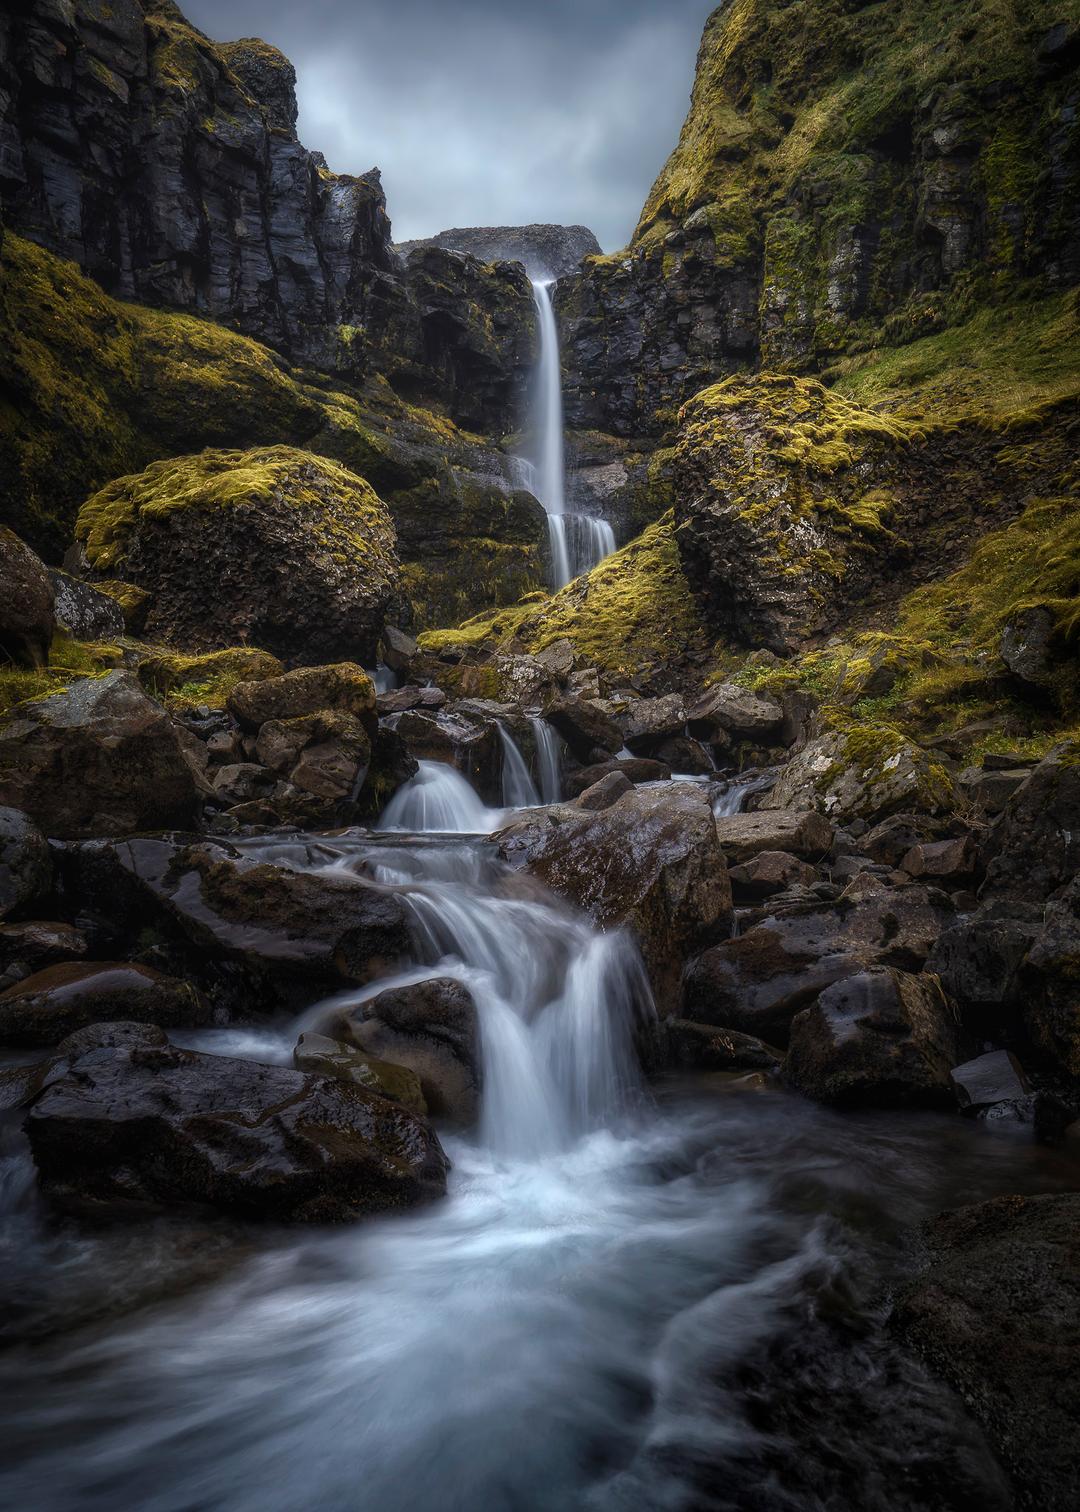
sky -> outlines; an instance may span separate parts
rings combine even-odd
[[[179,0],[192,23],[219,42],[258,35],[285,51],[298,70],[299,136],[307,147],[322,151],[334,171],[358,173],[380,167],[396,241],[431,235],[448,227],[545,222],[589,225],[607,252],[626,245],[655,175],[674,146],[687,109],[701,30],[714,0],[451,0]]]

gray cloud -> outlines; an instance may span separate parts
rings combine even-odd
[[[446,226],[545,221],[589,224],[607,251],[625,245],[656,172],[674,145],[687,107],[700,34],[711,0],[538,0],[534,6],[508,0],[323,0],[303,5],[281,0],[180,0],[190,20],[218,41],[257,34],[281,48],[297,66],[301,139],[339,171],[358,172],[380,166],[397,239],[431,234]]]

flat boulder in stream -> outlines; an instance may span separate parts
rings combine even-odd
[[[716,823],[719,839],[729,865],[742,865],[763,852],[785,852],[802,860],[819,862],[828,853],[833,843],[834,831],[832,824],[820,813],[812,810],[759,811],[718,817]]]
[[[429,1200],[445,1193],[447,1161],[429,1125],[401,1106],[343,1080],[154,1044],[92,1045],[37,1097],[27,1116],[26,1128],[42,1189],[59,1206],[81,1215],[108,1219],[149,1213],[179,1205],[209,1206],[243,1216],[293,1222],[336,1222]]]
[[[500,854],[513,867],[527,870],[557,894],[582,908],[603,928],[628,926],[640,945],[660,1014],[675,1012],[680,999],[683,966],[688,956],[728,930],[731,916],[731,887],[710,803],[700,788],[688,782],[628,791],[603,810],[591,812],[568,803],[522,815],[497,835]]]

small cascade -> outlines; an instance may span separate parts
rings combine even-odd
[[[775,780],[775,773],[754,771],[741,778],[733,779],[724,790],[713,802],[713,811],[716,818],[729,817],[743,812],[751,796],[772,786]]]
[[[500,720],[497,724],[502,751],[502,800],[505,807],[511,809],[537,806],[542,800],[522,754],[512,736]]]
[[[375,668],[370,674],[375,690],[377,694],[392,691],[398,686],[397,676],[391,668],[383,663],[378,663]]]
[[[561,772],[561,741],[554,728],[542,716],[532,716],[530,720],[536,748],[537,778],[541,803],[548,804],[559,802],[562,795]]]
[[[497,828],[503,817],[502,810],[487,808],[466,779],[447,763],[421,760],[418,772],[394,794],[375,828],[381,831],[459,833],[486,834]]]
[[[577,576],[592,569],[615,549],[614,534],[609,522],[567,510],[562,385],[557,324],[551,294],[553,281],[533,278],[532,287],[537,312],[539,344],[536,384],[536,461],[525,468],[524,480],[547,513],[553,589],[560,589]]]

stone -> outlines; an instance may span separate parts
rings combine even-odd
[[[548,676],[561,683],[566,683],[573,672],[576,658],[576,649],[571,641],[563,639],[551,643],[533,654],[533,659]]]
[[[744,897],[765,898],[784,890],[793,884],[808,886],[819,880],[816,869],[787,851],[760,851],[747,862],[729,867],[729,874],[734,892]]]
[[[55,627],[54,606],[55,592],[47,570],[35,553],[8,526],[0,526],[0,656],[18,666],[38,669],[46,665]]]
[[[527,869],[555,892],[583,908],[601,928],[628,927],[639,943],[661,1016],[672,1013],[680,1001],[683,964],[692,953],[724,933],[731,923],[731,890],[709,800],[695,784],[672,784],[656,789],[635,788],[597,814],[572,805],[553,806],[520,817],[495,836],[500,855],[515,869]]]
[[[118,602],[89,583],[58,569],[48,569],[55,596],[54,611],[56,623],[78,640],[97,641],[114,640],[127,634],[123,612]]]
[[[708,690],[687,712],[687,722],[690,733],[709,742],[721,733],[739,741],[768,743],[778,736],[784,719],[784,712],[779,703],[767,695],[755,694],[734,684],[719,684]]]
[[[784,851],[802,860],[818,861],[827,855],[832,845],[834,832],[832,824],[814,809],[800,811],[766,810],[718,817],[716,821],[717,834],[729,865],[743,865],[761,852]]]
[[[939,977],[947,993],[958,1002],[973,1032],[996,1038],[1011,1038],[1017,1028],[1020,997],[1019,973],[1039,929],[1034,921],[1010,918],[989,906],[945,928],[931,950],[925,968]]]
[[[932,814],[955,810],[955,796],[946,770],[931,754],[896,734],[863,746],[850,734],[831,732],[818,737],[791,758],[759,805],[763,809],[818,808],[841,826],[860,819],[872,825],[894,813],[916,811]]]
[[[599,811],[609,807],[625,793],[633,790],[633,785],[622,771],[613,771],[601,778],[586,789],[575,800],[578,807],[591,811]]]
[[[214,772],[212,784],[215,798],[226,807],[246,803],[268,796],[272,792],[275,782],[273,774],[259,764],[241,762],[220,767]]]
[[[299,1071],[335,1077],[362,1087],[371,1092],[398,1103],[419,1116],[427,1116],[428,1109],[417,1074],[409,1069],[365,1054],[355,1047],[309,1031],[300,1036],[294,1051],[294,1064]]]
[[[784,1053],[754,1036],[711,1025],[697,1023],[684,1019],[674,1018],[666,1021],[665,1028],[669,1059],[676,1065],[707,1071],[733,1072],[742,1071],[763,1071],[771,1073],[778,1070]]]
[[[0,925],[0,965],[4,969],[0,979],[0,991],[46,966],[79,960],[89,951],[89,940],[83,931],[66,922],[32,921]]]
[[[257,731],[268,721],[291,721],[332,711],[353,716],[371,733],[376,719],[376,694],[370,678],[361,666],[349,662],[328,665],[298,668],[283,675],[237,684],[229,694],[227,704],[229,711],[246,730]]]
[[[1034,768],[995,821],[981,849],[987,875],[980,889],[980,899],[1014,898],[1033,903],[1047,899],[1057,889],[1069,883],[1080,870],[1080,765],[1073,745],[1051,753]]]
[[[399,675],[407,675],[412,661],[418,654],[418,645],[413,637],[393,624],[388,623],[383,626],[381,645],[382,660],[394,672]]]
[[[915,846],[939,838],[939,823],[924,814],[895,813],[887,817],[871,827],[859,842],[859,849],[874,861],[892,867],[899,867],[904,856]]]
[[[981,1425],[1016,1489],[1016,1506],[1028,1512],[1073,1512],[1080,1473],[1080,1449],[1074,1427],[1080,1413],[1080,1390],[1074,1366],[1080,1346],[1080,1194],[1066,1193],[1032,1197],[1006,1196],[940,1214],[922,1226],[923,1272],[897,1297],[891,1327],[907,1345],[915,1348],[934,1373],[952,1386]]]
[[[1053,688],[1059,668],[1053,649],[1054,617],[1046,607],[1034,606],[1017,611],[1009,617],[1000,635],[999,654],[1008,670],[1024,688],[1045,694]]]
[[[532,275],[556,279],[575,272],[585,256],[601,253],[601,249],[594,235],[587,227],[544,224],[532,224],[525,226],[512,226],[473,228],[453,228],[438,233],[433,237],[401,243],[399,251],[411,251],[417,248],[434,246],[472,254],[484,262],[499,261],[520,261]]]
[[[575,798],[597,782],[612,773],[622,773],[634,784],[669,780],[672,774],[671,768],[663,762],[639,757],[619,758],[566,772],[563,779],[563,788],[568,798]]]
[[[816,1003],[793,1017],[783,1075],[788,1084],[815,1100],[834,1104],[905,1105],[944,1105],[951,1097],[950,1073],[958,1050],[958,1029],[955,1011],[935,979],[879,966],[842,979],[822,991]]]
[[[585,763],[594,761],[594,752],[615,753],[623,748],[623,733],[617,722],[600,707],[598,701],[585,699],[560,699],[548,706],[544,712],[547,720],[563,738],[576,758]]]
[[[641,698],[630,703],[621,721],[625,746],[636,756],[650,757],[670,739],[682,733],[686,722],[686,708],[681,695],[671,694],[656,698]]]
[[[0,729],[0,801],[25,810],[48,835],[59,838],[129,834],[140,830],[188,825],[200,810],[204,788],[184,748],[178,729],[162,706],[145,694],[131,672],[113,671],[103,676],[84,678],[40,701],[21,705],[17,716]]]
[[[39,971],[0,994],[0,1043],[22,1048],[57,1045],[63,1038],[88,1025],[114,1018],[169,1027],[190,1027],[211,1023],[212,1009],[192,985],[144,966],[123,962],[79,962],[57,964]]]
[[[448,701],[444,690],[432,687],[421,687],[413,685],[377,695],[377,711],[380,718],[393,714],[402,713],[415,709],[436,709],[441,707]]]
[[[343,1080],[166,1046],[136,1045],[93,1048],[69,1061],[68,1070],[36,1099],[27,1117],[26,1128],[41,1187],[48,1198],[68,1211],[101,1219],[151,1214],[174,1206],[206,1205],[243,1216],[289,1222],[336,1222],[429,1200],[444,1194],[447,1162],[436,1137],[424,1122],[397,1104]]]
[[[913,877],[955,883],[968,882],[976,872],[978,861],[976,844],[972,835],[966,834],[956,838],[931,842],[921,842],[912,847],[900,861],[900,868]]]
[[[0,807],[0,919],[27,908],[48,893],[52,885],[53,867],[48,844],[38,828],[26,814],[15,808]]]
[[[958,784],[973,804],[987,814],[994,815],[1000,814],[1030,774],[1027,767],[1019,767],[1014,769],[989,769],[965,768],[958,775]]]
[[[953,1068],[950,1075],[958,1104],[962,1109],[976,1112],[992,1105],[1011,1101],[1025,1097],[1032,1089],[1019,1061],[1010,1051],[996,1050],[984,1054]]]
[[[1046,904],[1043,917],[1031,940],[1030,947],[1016,974],[1021,1017],[1030,1041],[1055,1070],[1064,1071],[1071,1079],[1080,1079],[1080,899],[1080,875]]]

